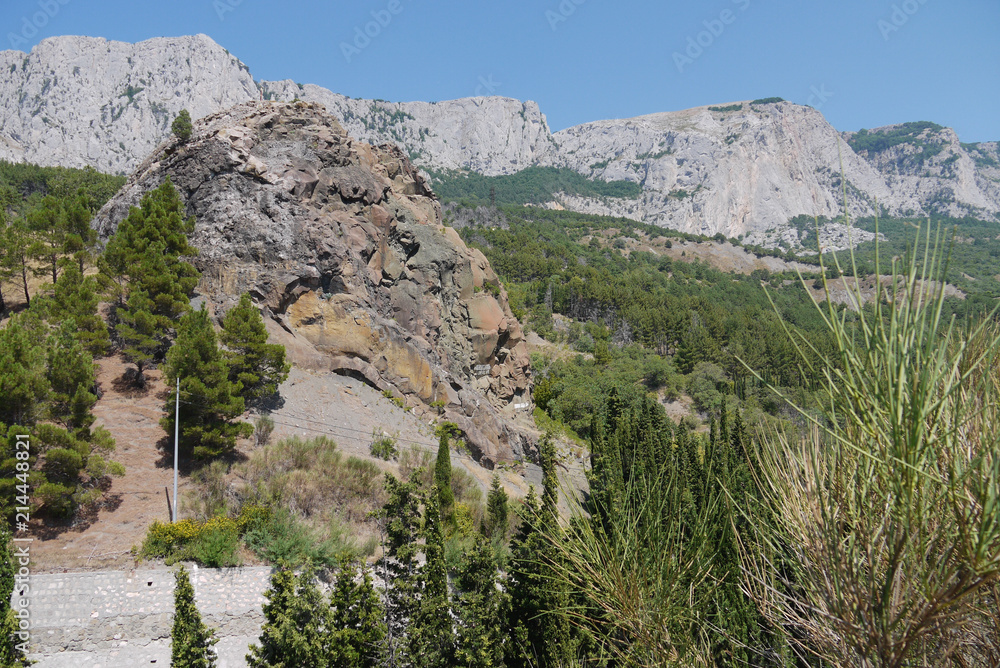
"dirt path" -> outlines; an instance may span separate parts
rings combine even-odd
[[[37,525],[32,528],[36,539],[31,548],[35,572],[50,572],[131,568],[135,563],[130,553],[132,547],[141,543],[147,528],[154,520],[169,521],[168,486],[172,495],[173,475],[170,460],[164,461],[157,444],[166,434],[158,425],[166,395],[159,371],[147,372],[148,388],[144,394],[124,393],[115,388],[115,382],[128,366],[118,356],[98,360],[98,382],[103,395],[93,409],[97,419],[95,425],[103,425],[116,438],[117,448],[112,458],[126,466],[126,476],[114,480],[101,508],[85,515],[70,526]],[[181,497],[187,480],[182,476],[180,480]]]

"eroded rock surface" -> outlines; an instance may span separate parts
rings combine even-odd
[[[399,148],[388,145],[374,147],[351,139],[335,119],[316,103],[245,103],[197,121],[190,142],[166,141],[148,158],[94,221],[101,236],[108,237],[144,193],[170,177],[197,222],[191,242],[201,251],[195,262],[203,274],[199,290],[220,315],[247,291],[280,326],[271,328],[279,340],[284,337],[294,361],[362,376],[380,389],[394,391],[414,407],[443,406],[444,417],[461,426],[478,459],[489,466],[499,458],[523,454],[527,441],[507,425],[503,415],[530,408],[530,367],[520,325],[511,312],[504,289],[482,253],[468,248],[453,229],[442,226],[439,202]]]

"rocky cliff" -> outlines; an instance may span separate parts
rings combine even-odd
[[[0,51],[0,159],[75,167],[91,166],[101,171],[124,174],[132,171],[169,133],[170,124],[183,107],[197,118],[257,97],[257,88],[247,67],[205,35],[189,37],[159,38],[133,44],[88,37],[60,37],[43,40],[28,54],[17,51]]]
[[[239,103],[263,99],[321,102],[352,135],[375,144],[390,142],[399,146],[418,166],[438,170],[469,169],[489,175],[509,174],[536,164],[568,167],[593,178],[629,180],[643,185],[643,195],[636,200],[590,199],[560,195],[551,205],[579,211],[623,216],[685,231],[736,236],[767,246],[795,246],[799,239],[786,222],[796,215],[837,216],[842,206],[841,157],[850,212],[869,216],[878,206],[891,215],[923,215],[934,212],[990,218],[1000,217],[1000,157],[996,143],[961,144],[953,131],[938,126],[885,149],[853,151],[853,133],[839,133],[814,109],[785,102],[758,104],[744,102],[585,124],[552,134],[537,104],[498,97],[471,98],[435,103],[351,99],[317,86],[286,81],[256,83],[240,61],[204,35],[126,44],[85,37],[60,37],[44,40],[29,53],[0,51],[0,158],[73,166],[91,165],[105,171],[128,173],[169,133],[170,120],[184,106],[197,118]],[[894,128],[879,128],[870,134],[893,134]],[[842,230],[832,229],[827,236],[844,236]]]
[[[358,375],[422,411],[432,404],[463,429],[477,458],[488,466],[502,457],[523,454],[527,442],[501,418],[530,408],[530,366],[518,321],[512,316],[504,289],[481,252],[467,248],[455,231],[442,226],[439,202],[399,148],[390,144],[377,147],[351,139],[336,119],[315,103],[249,102],[198,120],[190,142],[166,141],[142,163],[121,192],[102,209],[95,222],[101,236],[108,237],[144,193],[170,177],[197,223],[191,242],[200,250],[196,262],[203,274],[198,290],[219,315],[247,291],[273,320],[272,335],[285,344],[298,364]]]

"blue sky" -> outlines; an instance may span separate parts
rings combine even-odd
[[[991,0],[710,0],[704,2],[607,0],[506,0],[502,2],[383,0],[270,2],[266,0],[175,0],[169,3],[138,0],[4,0],[0,9],[0,47],[27,50],[43,37],[75,33],[133,42],[157,36],[205,33],[243,60],[257,79],[291,79],[303,83],[315,83],[349,96],[395,100],[442,100],[488,93],[538,101],[553,130],[593,120],[616,118],[775,95],[819,108],[839,130],[852,130],[914,120],[930,120],[955,128],[964,142],[1000,140],[1000,1]],[[366,30],[375,37],[357,38]]]

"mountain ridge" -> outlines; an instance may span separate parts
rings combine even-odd
[[[839,132],[815,109],[775,99],[733,102],[621,119],[598,120],[552,133],[538,103],[494,96],[434,102],[391,102],[350,98],[316,85],[282,81],[256,81],[245,64],[205,35],[151,39],[136,44],[73,36],[47,38],[29,52],[0,51],[0,159],[79,167],[89,165],[104,171],[129,173],[169,135],[170,120],[183,107],[196,119],[245,101],[298,99],[323,104],[355,138],[374,144],[396,143],[418,166],[440,172],[468,170],[491,176],[511,174],[532,166],[567,167],[589,178],[638,182],[644,190],[638,199],[590,198],[558,194],[548,206],[625,217],[687,232],[737,237],[766,246],[795,246],[799,240],[787,221],[798,215],[834,217],[842,211],[845,190],[848,209],[855,216],[876,214],[972,216],[988,220],[1000,219],[1000,151],[996,142],[963,144],[953,130],[932,124],[910,134],[857,151],[850,146],[860,132]],[[869,137],[898,132],[899,124],[865,131]]]

